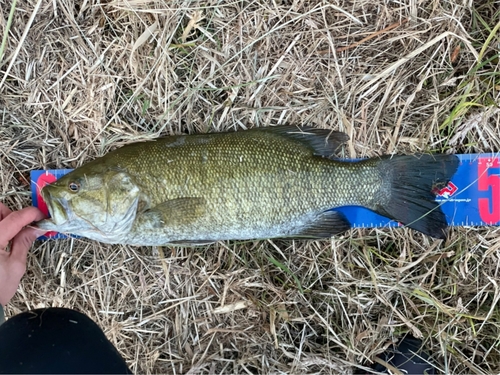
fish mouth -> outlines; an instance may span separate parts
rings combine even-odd
[[[56,225],[62,225],[68,221],[68,211],[69,207],[66,199],[57,198],[51,194],[47,186],[41,189],[41,195],[48,208],[50,219],[43,220],[43,222],[50,222]]]

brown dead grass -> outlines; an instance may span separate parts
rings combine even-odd
[[[494,1],[410,1],[406,2],[358,1],[171,1],[159,0],[71,1],[19,0],[6,40],[5,52],[0,63],[0,105],[2,120],[0,131],[0,198],[15,210],[30,204],[30,193],[21,176],[34,169],[75,167],[125,143],[166,134],[217,131],[283,123],[313,125],[347,132],[351,138],[345,156],[358,157],[422,151],[487,152],[500,150],[500,114],[498,110],[498,37],[486,45],[489,33],[500,17]],[[8,316],[40,306],[70,306],[89,314],[102,327],[136,373],[314,373],[351,372],[364,366],[406,331],[423,338],[440,372],[481,374],[500,372],[499,252],[499,228],[455,228],[445,243],[408,230],[353,230],[343,237],[319,242],[252,242],[244,244],[222,243],[203,248],[141,248],[105,245],[85,240],[66,240],[36,243],[29,257],[28,270],[17,295],[7,309]],[[11,3],[0,2],[2,35],[6,34]],[[493,57],[488,63],[473,71],[478,62]],[[463,105],[464,100],[478,105]]]

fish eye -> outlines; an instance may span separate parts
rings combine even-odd
[[[80,187],[80,184],[76,182],[73,181],[68,184],[68,187],[71,192],[75,192],[75,193],[79,191]]]

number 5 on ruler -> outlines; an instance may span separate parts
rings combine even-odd
[[[500,220],[500,180],[499,171],[493,171],[492,168],[499,169],[500,167],[500,163],[498,158],[480,158],[478,165],[478,190],[492,193],[491,194],[491,198],[478,198],[479,213],[482,220],[488,224],[498,223]]]

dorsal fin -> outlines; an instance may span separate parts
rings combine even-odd
[[[315,155],[326,157],[330,157],[335,154],[339,147],[347,142],[349,138],[346,133],[324,129],[320,129],[307,126],[280,126],[260,128],[255,128],[251,130],[269,132],[291,138],[308,146]]]

